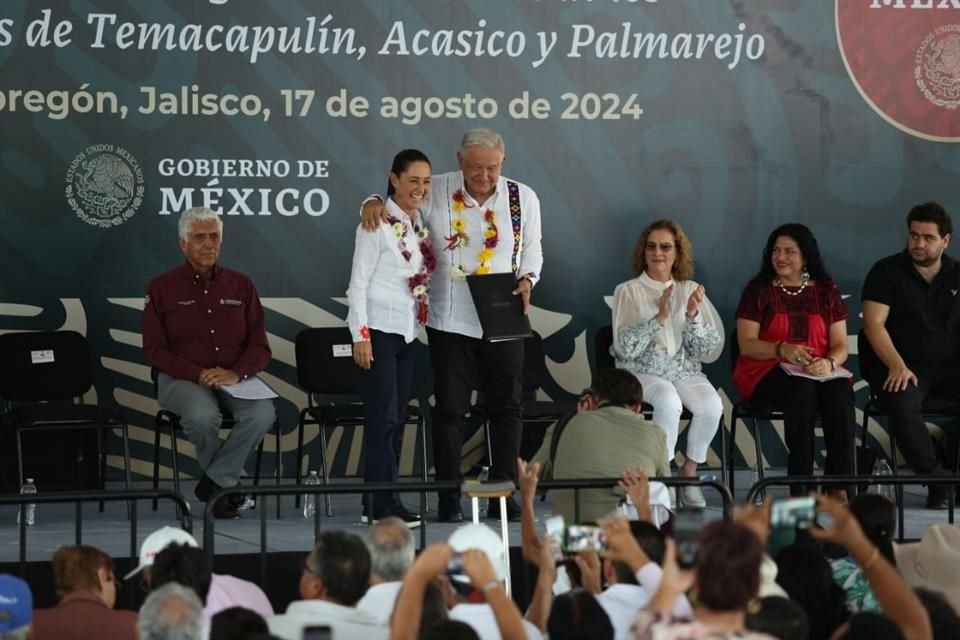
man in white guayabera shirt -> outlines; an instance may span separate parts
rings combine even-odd
[[[490,480],[515,480],[521,433],[523,342],[519,340],[492,343],[483,341],[480,323],[465,279],[468,274],[513,273],[518,281],[514,294],[522,297],[526,312],[533,287],[540,280],[542,265],[540,202],[532,188],[500,175],[505,158],[505,145],[500,135],[485,128],[466,132],[457,155],[460,170],[432,176],[432,191],[421,212],[432,236],[437,265],[431,283],[429,315],[427,325],[436,403],[433,412],[433,451],[438,480],[462,480],[461,463],[464,417],[468,410],[471,391],[476,388],[483,392],[491,420],[490,431],[492,454]],[[463,521],[459,491],[440,492],[438,519],[447,522]],[[363,206],[363,227],[375,228],[383,211],[383,204],[370,199]],[[511,498],[506,505],[510,519],[519,519],[520,507]],[[487,517],[499,517],[499,501],[491,501]]]

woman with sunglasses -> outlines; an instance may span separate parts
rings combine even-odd
[[[680,476],[694,477],[699,464],[704,462],[723,413],[722,402],[715,388],[702,373],[701,362],[713,362],[722,351],[724,342],[722,323],[715,309],[706,297],[703,285],[693,281],[693,256],[691,244],[679,224],[665,218],[652,223],[642,232],[633,256],[634,278],[617,286],[614,294],[612,351],[617,367],[631,371],[642,384],[644,401],[653,406],[653,422],[665,431],[668,456],[672,456],[677,444],[680,416],[684,406],[691,412],[684,463],[680,468]],[[702,508],[707,504],[699,486],[682,487],[680,499],[687,507]]]

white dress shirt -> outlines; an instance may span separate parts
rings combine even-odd
[[[389,214],[398,219],[406,230],[405,247],[410,254],[410,261],[406,260],[401,253],[399,241],[392,224],[384,222],[373,232],[368,232],[358,226],[355,237],[355,245],[350,282],[347,292],[349,307],[347,320],[354,342],[364,341],[361,330],[364,326],[384,332],[403,336],[407,343],[413,342],[421,328],[417,322],[417,304],[410,290],[408,279],[419,271],[423,263],[423,259],[413,222],[407,214],[388,198],[385,205]]]
[[[449,612],[449,619],[462,621],[474,629],[481,640],[498,640],[502,639],[492,607],[488,604],[471,604],[464,603],[454,606]],[[543,635],[536,626],[527,620],[522,620],[528,640],[542,640]]]
[[[482,331],[466,280],[453,277],[457,266],[469,274],[479,266],[478,256],[483,247],[485,211],[493,210],[498,234],[498,242],[490,263],[491,273],[515,273],[518,278],[526,275],[534,285],[540,278],[542,265],[540,202],[534,191],[522,183],[517,183],[519,188],[520,218],[519,237],[515,238],[511,217],[507,178],[500,176],[494,193],[484,202],[479,204],[467,193],[462,173],[458,171],[432,176],[432,187],[430,195],[421,213],[431,232],[433,249],[437,259],[437,267],[432,280],[428,326],[440,330],[476,338],[482,338]],[[446,250],[454,218],[462,219],[466,225],[465,232],[469,239],[467,245],[451,250]],[[463,193],[465,207],[459,214],[453,211],[453,196],[459,190]]]
[[[267,619],[270,633],[286,640],[302,640],[304,626],[331,626],[335,640],[386,640],[389,635],[389,628],[380,624],[365,611],[321,600],[301,600],[292,602],[288,607],[286,613]]]
[[[205,622],[209,624],[215,614],[225,609],[238,606],[252,610],[259,614],[266,619],[274,615],[271,603],[261,588],[254,583],[229,575],[213,574],[203,611]]]
[[[628,637],[631,626],[638,613],[645,607],[658,588],[662,577],[662,567],[650,561],[635,573],[639,585],[629,584],[618,584],[612,585],[596,596],[598,602],[607,614],[614,629],[614,640],[623,640]],[[675,600],[673,614],[678,617],[691,617],[692,608],[686,596],[682,595]]]
[[[381,624],[388,625],[403,583],[399,581],[390,581],[370,586],[365,594],[357,604],[357,608],[368,613]]]

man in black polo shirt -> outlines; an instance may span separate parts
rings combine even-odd
[[[928,395],[960,399],[960,265],[944,253],[952,236],[952,219],[941,205],[931,202],[915,206],[907,216],[908,234],[906,250],[878,261],[868,274],[862,290],[862,304],[864,332],[873,353],[860,353],[862,372],[872,388],[890,410],[890,419],[901,453],[917,474],[941,474],[947,472],[937,460],[932,442],[921,414],[921,404]],[[947,508],[947,488],[930,486],[928,490],[927,508]]]

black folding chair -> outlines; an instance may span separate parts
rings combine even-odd
[[[0,336],[0,397],[7,403],[16,438],[18,469],[21,484],[24,480],[22,434],[27,432],[93,430],[97,431],[100,481],[102,487],[106,474],[106,452],[103,445],[103,432],[117,428],[121,429],[123,448],[124,480],[126,489],[130,487],[130,463],[128,426],[117,408],[84,404],[82,396],[93,386],[91,356],[88,343],[84,336],[74,331],[11,332]]]
[[[171,463],[174,487],[175,493],[181,493],[178,459],[179,454],[177,440],[178,432],[183,430],[180,415],[172,411],[160,408],[155,417],[155,424],[153,470],[152,480],[154,489],[159,488],[159,466],[161,433],[165,430],[171,441]],[[276,485],[280,487],[281,463],[281,431],[278,418],[274,423],[269,433],[275,434],[276,453],[275,462],[275,475]],[[258,445],[255,462],[254,481],[254,486],[259,486],[264,439]],[[235,424],[234,418],[228,409],[221,406],[221,429],[231,429]],[[158,398],[157,380],[158,374],[156,369],[151,369],[154,397]],[[279,520],[281,516],[280,495],[276,498],[276,515]],[[159,501],[155,498],[152,505],[153,511],[157,510]]]
[[[731,445],[728,451],[729,485],[731,495],[735,495],[735,472],[736,434],[738,422],[742,419],[750,430],[755,446],[757,477],[760,482],[764,479],[764,470],[762,449],[759,434],[759,420],[769,421],[784,420],[784,414],[782,410],[773,407],[744,400],[733,403],[731,422]],[[731,373],[735,367],[740,351],[735,327],[731,332],[728,341],[730,357]]]
[[[921,405],[921,413],[924,418],[945,419],[960,418],[960,399],[948,397],[928,396]],[[863,418],[861,426],[861,442],[863,447],[868,447],[869,418],[888,417],[890,412],[889,408],[872,387],[868,387],[869,396],[863,410]],[[857,337],[861,374],[866,381],[868,377],[867,371],[874,370],[880,363],[861,328]],[[894,476],[898,475],[896,431],[888,425],[887,432],[889,439],[889,455],[881,450],[879,454],[887,458]],[[904,510],[903,485],[897,485],[895,489],[897,498],[898,520],[898,530],[902,541],[904,533]],[[954,462],[954,474],[960,474],[960,438],[958,436]],[[862,473],[870,473],[870,469],[863,469]]]
[[[527,449],[533,449],[531,456],[536,453],[537,435],[542,442],[544,430],[569,412],[575,409],[575,405],[551,400],[541,400],[536,398],[537,392],[542,388],[548,377],[545,352],[541,335],[534,330],[533,335],[524,340],[524,355],[522,377],[522,386],[524,397],[521,417]],[[535,426],[539,427],[539,434],[530,431],[528,427]],[[487,428],[489,432],[489,422],[485,422]]]
[[[363,406],[360,400],[360,369],[355,363],[352,356],[353,339],[347,327],[304,328],[297,336],[295,348],[298,384],[307,394],[307,406],[300,411],[298,423],[298,441],[296,461],[296,482],[300,485],[302,478],[304,427],[310,423],[319,427],[322,484],[329,484],[326,433],[326,427],[347,426],[362,426],[364,422]],[[425,423],[422,411],[417,406],[408,405],[405,424],[417,424],[421,458],[421,480],[426,483],[428,478]],[[332,516],[331,498],[325,494],[326,516]],[[320,404],[314,396],[325,396],[329,401]],[[299,495],[294,499],[299,508]]]
[[[614,339],[612,325],[604,325],[599,328],[594,338],[595,362],[595,374],[602,370],[615,367],[615,358],[610,352]],[[718,429],[721,440],[721,452],[719,456],[720,463],[721,481],[726,483],[728,474],[727,457],[727,442],[725,425],[721,419]],[[643,401],[641,410],[646,420],[652,420],[653,406]],[[691,412],[684,407],[681,413],[680,419],[689,421],[693,417]]]

